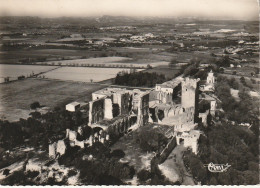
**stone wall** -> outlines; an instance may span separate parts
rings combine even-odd
[[[139,126],[142,126],[148,123],[149,117],[149,93],[147,93],[143,95],[140,98],[140,100],[138,110],[137,121],[139,124]]]
[[[132,103],[132,97],[129,93],[125,93],[121,95],[121,104],[119,105],[120,109],[120,114],[122,115],[129,114],[130,109],[131,111]]]
[[[123,134],[127,133],[128,129],[133,125],[136,123],[136,117],[134,116],[121,116],[119,117],[118,117],[115,121],[110,124],[107,130],[107,133],[110,135],[115,135],[120,136],[118,135]]]
[[[166,146],[160,154],[159,159],[159,164],[161,164],[165,161],[176,146],[177,146],[176,137],[173,137]]]
[[[90,101],[89,104],[89,125],[96,123],[104,119],[105,103],[105,98],[100,98],[102,99],[98,99],[94,101]]]

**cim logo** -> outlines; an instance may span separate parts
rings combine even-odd
[[[225,164],[213,164],[212,162],[206,165],[203,166],[206,167],[207,167],[209,171],[214,173],[221,172],[226,172],[231,165],[227,164],[229,163]]]

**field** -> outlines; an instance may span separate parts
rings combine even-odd
[[[123,62],[131,60],[131,58],[121,57],[101,57],[97,58],[81,59],[69,60],[55,61],[51,61],[47,62],[48,64],[63,65],[79,65],[77,66],[85,65],[102,64],[108,64],[118,62]]]
[[[81,59],[65,60],[57,61],[39,62],[35,63],[38,64],[56,65],[81,66],[92,66],[121,67],[146,67],[148,64],[154,67],[155,67],[163,65],[168,65],[169,62],[162,60],[156,60],[156,58],[152,58],[150,57],[148,58],[144,57],[144,59],[135,59],[124,57],[118,57],[112,56],[114,57],[103,57],[95,58]]]
[[[0,84],[0,115],[1,117],[5,116],[8,120],[13,121],[19,120],[19,118],[27,118],[30,111],[29,107],[31,103],[35,101],[39,101],[41,105],[52,108],[56,106],[63,106],[68,103],[76,100],[80,102],[87,101],[91,100],[91,93],[95,91],[104,87],[99,85],[82,83],[70,82],[59,81],[38,79],[26,79],[19,81],[13,82],[6,84]]]
[[[112,68],[100,68],[80,67],[61,67],[61,68],[48,72],[45,75],[44,73],[45,78],[55,79],[62,80],[78,81],[83,82],[89,82],[93,81],[94,82],[98,82],[109,79],[114,78],[117,74],[118,73],[122,71],[130,71],[130,69]],[[142,69],[138,69],[139,71]]]
[[[53,66],[42,66],[24,65],[14,65],[0,64],[0,77],[12,77],[17,78],[17,77],[22,75],[26,76],[32,74],[32,73],[36,74],[42,72],[48,71],[57,67]]]

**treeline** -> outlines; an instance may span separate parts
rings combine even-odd
[[[192,174],[196,182],[200,182],[204,185],[255,185],[259,183],[258,160],[258,138],[247,131],[238,126],[234,126],[223,122],[220,126],[216,126],[208,128],[206,135],[208,137],[201,136],[199,142],[199,151],[198,155],[194,155],[193,153],[189,151],[184,153],[184,162],[188,169]],[[212,162],[214,164],[228,164],[232,166],[225,172],[219,173],[212,173],[208,171],[204,164],[208,164]]]
[[[114,82],[117,85],[121,85],[139,87],[153,87],[157,84],[163,83],[163,82],[167,81],[165,75],[161,74],[144,72],[137,72],[133,73],[121,73],[117,74],[117,75]]]
[[[259,101],[255,100],[254,99],[249,93],[249,90],[241,85],[241,84],[232,78],[230,79],[227,78],[222,76],[218,76],[217,78],[217,82],[215,85],[215,93],[217,96],[221,101],[221,106],[225,112],[227,119],[240,123],[244,123],[246,122],[251,124],[254,126],[258,125],[258,117],[259,111],[258,109],[259,105]],[[239,89],[239,93],[238,93],[240,100],[236,101],[234,97],[231,94],[231,90],[230,92],[230,88]]]
[[[258,108],[259,104],[249,95],[247,90],[240,83],[233,79],[229,79],[222,76],[218,76],[217,81],[215,85],[216,91],[215,93],[221,101],[220,107],[225,111],[222,113],[220,112],[216,114],[219,120],[215,124],[214,126],[210,126],[204,130],[205,136],[201,135],[199,142],[199,153],[196,155],[189,151],[184,154],[184,163],[193,176],[196,182],[200,182],[204,185],[254,185],[259,183],[258,161],[259,147],[259,131]],[[212,173],[208,171],[204,164],[212,163],[217,164],[228,164],[232,166],[225,172],[219,173]],[[240,100],[238,101],[231,95],[230,88],[234,88],[239,89],[239,96]],[[244,127],[239,126],[238,123],[247,122],[251,124],[250,130]]]
[[[212,70],[214,72],[219,72],[219,67],[214,64],[209,65],[208,67],[202,68],[200,66],[202,62],[203,61],[199,60],[192,59],[188,64],[181,66],[181,68],[177,74],[177,76],[183,74],[184,77],[200,78],[201,80],[205,80],[207,77],[209,71]]]
[[[184,161],[185,165],[191,173],[196,182],[200,182],[204,185],[231,185],[258,184],[259,182],[258,160],[259,148],[259,143],[258,139],[259,135],[259,121],[258,117],[259,113],[259,102],[250,96],[248,88],[245,86],[243,78],[239,81],[234,78],[229,79],[223,76],[218,76],[215,85],[215,94],[220,101],[217,105],[225,111],[218,111],[216,114],[215,125],[204,129],[205,136],[201,135],[199,142],[199,151],[198,155],[194,155],[191,151],[184,152]],[[231,166],[226,172],[220,173],[210,173],[204,165],[211,163],[218,164],[230,164]],[[198,64],[192,64],[185,66],[183,72],[184,76],[188,76],[197,77],[200,70],[198,68]],[[215,66],[214,72],[218,72],[221,66],[229,63],[227,57],[224,57],[221,63]],[[239,90],[239,100],[236,100],[231,93],[231,88]],[[244,127],[238,125],[241,123],[249,123],[252,125],[249,130]]]

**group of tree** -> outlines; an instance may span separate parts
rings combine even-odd
[[[222,76],[218,76],[217,78],[217,82],[215,86],[215,93],[217,96],[221,101],[221,106],[225,112],[228,119],[240,123],[245,123],[245,122],[253,124],[258,120],[257,116],[258,112],[258,108],[259,102],[255,100],[254,99],[254,98],[250,96],[249,91],[247,88],[237,82],[234,78],[228,79],[227,78]],[[240,100],[238,101],[233,97],[230,90],[231,88],[235,89],[239,89],[239,93],[238,93]]]
[[[135,133],[134,137],[136,144],[139,144],[140,148],[145,152],[160,152],[168,142],[168,139],[160,132],[156,129],[151,129],[145,126],[145,127],[140,128],[137,133]]]
[[[43,147],[43,149],[47,149],[48,143],[51,139],[54,139],[60,137],[65,137],[65,133],[67,128],[71,129],[75,129],[82,124],[87,121],[83,116],[83,114],[79,111],[72,113],[65,110],[60,110],[58,107],[56,110],[45,113],[47,114],[42,114],[36,111],[31,113],[31,117],[25,119],[21,119],[16,122],[10,122],[6,120],[0,120],[0,147],[7,149],[7,150],[24,144],[28,144],[32,146]],[[31,107],[35,108],[39,106],[38,102],[32,103]]]
[[[87,185],[124,185],[123,180],[127,179],[131,179],[135,173],[135,169],[131,166],[126,163],[119,162],[119,160],[125,156],[125,153],[119,149],[111,151],[111,149],[103,144],[96,141],[92,146],[81,149],[77,147],[70,147],[69,145],[64,156],[60,157],[58,161],[60,165],[64,165],[69,167],[73,166],[80,172],[79,177],[81,182]],[[90,156],[91,154],[92,158],[84,157],[85,156]]]
[[[199,142],[199,151],[198,155],[194,155],[191,151],[185,152],[184,157],[184,162],[187,167],[192,174],[195,180],[200,182],[205,185],[250,185],[250,184],[254,185],[259,183],[258,162],[258,136],[246,131],[240,126],[233,126],[229,124],[223,122],[220,126],[213,126],[207,129],[206,136],[201,136]],[[219,173],[212,173],[208,171],[204,164],[208,164],[212,162],[214,164],[228,164],[232,166],[225,172]]]
[[[143,87],[153,87],[157,84],[163,83],[163,82],[167,81],[165,77],[165,75],[161,74],[145,72],[137,72],[133,73],[123,73],[117,74],[117,75],[115,79],[115,84],[120,85],[130,86]]]
[[[199,78],[201,79],[199,80],[204,80],[207,78],[208,72],[212,71],[211,70],[214,72],[219,72],[220,70],[220,68],[213,63],[206,67],[201,67],[202,61],[201,59],[191,59],[190,63],[189,63],[185,65],[181,66],[181,68],[177,74],[177,76],[183,74],[184,77]]]

